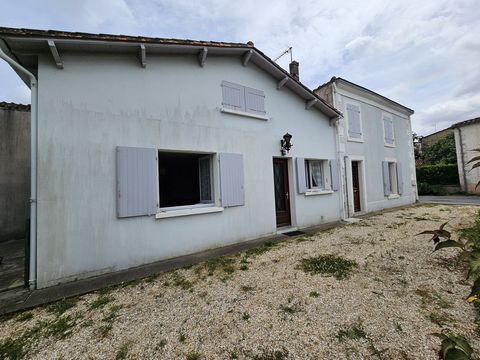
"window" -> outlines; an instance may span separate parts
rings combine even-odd
[[[358,105],[347,103],[346,107],[347,119],[348,139],[352,141],[363,141],[362,126],[361,119],[360,106]]]
[[[263,91],[251,88],[237,84],[225,81],[222,81],[222,106],[227,109],[261,116],[266,114],[264,100],[266,99]]]
[[[307,189],[321,190],[325,189],[324,173],[323,166],[323,160],[305,160],[306,182]]]
[[[401,164],[393,160],[388,160],[382,162],[383,170],[384,195],[388,197],[397,197],[403,193],[403,181]]]
[[[159,151],[158,156],[159,180],[159,188],[160,208],[206,204],[213,204],[213,197],[212,154],[184,153]]]
[[[393,119],[388,115],[384,114],[383,117],[384,138],[384,144],[387,146],[395,146],[394,129],[393,123]]]
[[[389,181],[389,186],[390,194],[398,194],[397,172],[396,164],[395,162],[390,162],[388,163]]]

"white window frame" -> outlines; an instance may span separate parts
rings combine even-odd
[[[312,158],[305,158],[305,171],[306,191],[305,195],[311,195],[318,194],[331,193],[332,192],[331,187],[331,181],[329,168],[328,164],[328,160],[324,159]],[[322,181],[322,186],[311,186],[313,181],[313,177],[312,173],[311,166],[313,162],[320,162]]]
[[[389,147],[396,147],[396,139],[394,126],[393,117],[391,114],[384,112],[382,112],[381,123],[382,123],[383,133],[383,140],[384,146]],[[393,143],[391,144],[387,143],[386,140],[385,122],[383,121],[386,119],[390,120],[390,121],[392,125],[392,129]]]
[[[205,155],[198,159],[198,166],[199,182],[201,181],[200,174],[200,159],[210,158],[210,173],[211,199],[209,202],[203,202],[199,199],[199,203],[193,204],[164,207],[160,207],[160,185],[159,183],[158,200],[158,205],[156,218],[164,218],[168,217],[189,215],[199,213],[203,213],[223,211],[223,208],[216,206],[215,187],[216,176],[214,177],[213,165],[217,157],[217,153],[209,153],[190,151],[166,150],[158,149],[158,153],[183,153],[188,154]],[[213,208],[218,209],[215,211],[210,211],[203,208]],[[158,179],[160,179],[160,175],[158,172],[158,165],[157,167]],[[173,213],[170,215],[166,215],[166,213]],[[201,188],[199,192],[201,197]]]
[[[389,201],[391,199],[396,199],[400,197],[399,193],[398,182],[397,164],[397,160],[392,158],[386,158],[385,160],[388,164],[389,183],[390,189],[390,194],[388,197]],[[393,164],[393,169],[391,168],[392,166]],[[392,172],[393,174],[393,179],[392,176]]]
[[[361,103],[356,101],[353,101],[349,99],[349,100],[345,101],[345,105],[344,109],[345,119],[346,127],[345,125],[347,141],[354,142],[363,143],[364,141],[364,136],[363,123],[362,114]],[[360,125],[361,137],[359,138],[354,138],[350,137],[349,127],[348,110],[347,108],[349,104],[358,107],[359,109],[359,121]]]

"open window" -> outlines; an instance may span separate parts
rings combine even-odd
[[[212,161],[213,155],[207,154],[159,151],[158,156],[159,180],[159,188],[160,208],[195,207],[213,205],[214,202]]]

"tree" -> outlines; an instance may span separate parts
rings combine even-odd
[[[429,146],[422,149],[422,158],[425,164],[456,164],[457,162],[455,142],[454,134],[449,134],[449,135],[433,144]]]

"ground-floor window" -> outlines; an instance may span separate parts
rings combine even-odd
[[[389,183],[390,189],[390,193],[393,194],[398,194],[398,188],[397,173],[397,169],[396,162],[388,162]]]
[[[316,190],[325,190],[326,186],[325,185],[326,181],[325,176],[325,169],[327,164],[327,160],[307,159],[309,160],[305,160],[305,167],[306,183],[307,189]]]
[[[213,203],[213,184],[212,159],[213,155],[209,154],[159,151],[158,155],[159,179],[159,188],[160,208],[166,208],[171,207]]]

